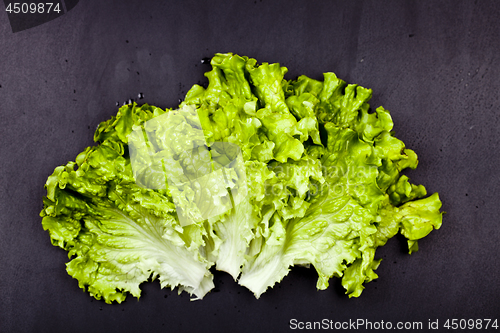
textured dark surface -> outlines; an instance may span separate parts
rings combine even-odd
[[[0,332],[230,332],[287,331],[292,318],[302,321],[365,319],[373,321],[422,321],[425,328],[429,320],[439,319],[441,326],[447,318],[500,318],[500,222],[498,165],[500,102],[500,3],[496,1],[389,1],[348,1],[326,2],[284,1],[278,2],[258,1],[161,3],[157,1],[81,1],[72,11],[48,23],[13,34],[5,12],[0,13],[0,293]],[[216,292],[209,293],[203,301],[190,302],[188,295],[160,289],[158,281],[144,284],[140,302],[130,297],[124,303],[111,305],[93,299],[65,272],[66,252],[51,245],[38,214],[42,207],[43,185],[55,167],[71,160],[91,143],[94,127],[117,112],[115,105],[143,93],[145,102],[163,107],[174,107],[193,84],[207,81],[202,74],[210,68],[199,61],[218,52],[232,52],[256,58],[260,62],[279,62],[290,69],[287,79],[303,74],[320,79],[323,72],[332,71],[345,80],[373,89],[372,107],[383,105],[394,117],[396,135],[420,156],[420,167],[406,174],[416,183],[424,184],[430,193],[439,191],[446,213],[442,227],[420,242],[420,251],[408,256],[403,240],[394,238],[375,255],[384,259],[377,272],[381,278],[369,284],[359,299],[348,299],[336,280],[327,291],[315,291],[316,272],[296,267],[280,284],[257,300],[246,289],[237,285],[227,274],[215,273]]]

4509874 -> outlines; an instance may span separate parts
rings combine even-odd
[[[497,319],[447,319],[443,326],[444,328],[453,330],[458,329],[464,330],[465,329],[498,329],[499,325],[498,324]]]
[[[9,3],[6,8],[6,12],[13,14],[17,14],[21,13],[25,14],[32,13],[32,14],[37,13],[41,14],[44,13],[49,13],[54,12],[59,13],[63,10],[60,7],[60,3]]]

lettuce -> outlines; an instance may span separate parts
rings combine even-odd
[[[394,136],[392,119],[388,111],[381,107],[372,112],[368,103],[372,94],[372,90],[344,82],[332,73],[325,73],[323,82],[302,76],[294,80],[283,79],[288,68],[229,53],[216,55],[211,59],[212,70],[205,74],[209,81],[208,87],[194,85],[176,110],[132,103],[121,107],[115,116],[99,125],[93,137],[97,145],[79,154],[74,161],[56,168],[46,181],[42,225],[49,234],[52,244],[68,251],[67,272],[91,295],[108,303],[123,301],[128,293],[140,298],[140,283],[157,277],[162,287],[178,288],[201,300],[214,286],[211,268],[227,272],[240,284],[248,288],[259,298],[267,289],[283,279],[294,265],[312,265],[318,274],[317,289],[327,289],[331,277],[339,277],[350,298],[360,296],[366,282],[376,279],[380,259],[375,259],[375,249],[400,232],[407,239],[410,254],[418,250],[418,240],[442,225],[441,203],[437,193],[427,196],[424,186],[412,184],[401,172],[406,168],[417,168],[417,155]]]

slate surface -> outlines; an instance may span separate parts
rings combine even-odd
[[[331,320],[341,322],[360,319],[376,322],[421,321],[424,327],[439,318],[440,328],[447,318],[500,318],[500,249],[499,166],[500,24],[500,3],[495,1],[339,1],[333,2],[279,1],[198,2],[110,1],[81,1],[69,13],[37,27],[13,34],[3,7],[0,19],[0,332],[281,332],[290,330],[290,320],[307,321]],[[377,252],[377,257],[384,259],[378,270],[379,280],[368,284],[361,298],[349,299],[335,280],[327,291],[315,291],[316,275],[312,269],[296,268],[276,287],[257,300],[247,290],[233,282],[228,274],[215,274],[216,292],[209,293],[203,301],[190,302],[188,295],[160,289],[158,282],[146,283],[139,303],[130,296],[125,303],[112,305],[91,299],[65,271],[66,253],[50,244],[48,234],[42,230],[40,216],[45,180],[55,167],[67,162],[92,143],[94,127],[117,112],[116,104],[143,93],[145,102],[162,107],[175,107],[192,84],[207,82],[202,74],[210,68],[199,61],[218,52],[232,52],[256,58],[260,62],[278,62],[289,68],[288,79],[304,74],[320,80],[323,72],[332,71],[345,80],[373,89],[372,106],[391,110],[397,136],[419,155],[420,167],[408,173],[413,182],[424,184],[430,193],[439,191],[446,213],[442,227],[420,242],[420,251],[408,256],[403,240],[395,238]]]

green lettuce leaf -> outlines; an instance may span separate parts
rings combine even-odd
[[[131,132],[131,128],[125,128],[120,125],[133,120],[147,119],[149,107],[125,106],[113,121],[100,126],[96,137],[103,142],[98,146],[87,149],[77,157],[75,162],[57,168],[47,181],[47,196],[44,201],[42,226],[49,232],[53,244],[65,249],[72,259],[67,265],[67,272],[79,281],[79,286],[98,299],[103,298],[107,303],[124,300],[127,291],[136,297],[140,296],[139,283],[158,277],[162,286],[178,287],[201,298],[213,287],[212,276],[209,270],[211,263],[197,250],[204,245],[203,237],[206,233],[202,225],[183,229],[176,220],[175,207],[167,190],[147,190],[136,185],[129,159],[125,155],[124,144],[128,138],[123,135]]]
[[[140,283],[157,278],[162,286],[184,290],[200,299],[214,287],[211,268],[227,272],[240,284],[252,291],[257,298],[285,277],[294,265],[312,266],[318,274],[317,289],[327,289],[331,278],[341,278],[348,297],[359,297],[366,283],[378,277],[375,271],[382,261],[376,258],[376,249],[398,233],[407,238],[410,254],[418,250],[418,241],[442,225],[441,202],[437,193],[428,196],[424,186],[412,184],[403,171],[407,168],[415,169],[418,164],[417,154],[394,136],[391,114],[381,106],[372,112],[369,103],[373,90],[340,80],[334,73],[325,73],[322,82],[303,75],[294,80],[285,79],[288,69],[277,64],[261,63],[248,57],[228,53],[215,55],[211,61],[212,69],[205,74],[209,82],[207,88],[194,84],[177,110],[132,104],[121,107],[116,116],[100,124],[94,135],[97,145],[79,154],[75,161],[56,168],[46,181],[42,225],[49,233],[52,244],[68,251],[70,259],[66,269],[90,295],[110,303],[123,301],[128,293],[140,297]]]

